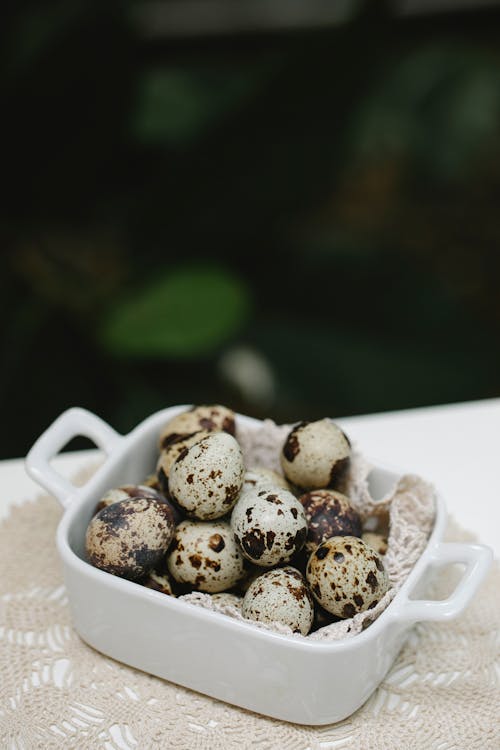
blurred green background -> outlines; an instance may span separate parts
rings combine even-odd
[[[500,220],[500,6],[463,10],[448,2],[443,13],[408,12],[407,4],[375,3],[303,4],[301,15],[279,6],[200,3],[16,3],[3,13],[1,69],[4,197],[0,205],[2,248],[1,282],[0,457],[19,456],[62,410],[74,404],[89,407],[124,432],[155,410],[177,403],[222,401],[246,413],[284,421],[396,409],[500,395]]]

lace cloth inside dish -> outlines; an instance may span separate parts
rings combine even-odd
[[[404,475],[384,497],[375,500],[370,491],[369,476],[372,467],[355,448],[351,460],[350,472],[344,491],[363,520],[377,517],[389,523],[388,548],[384,560],[391,584],[390,589],[374,608],[356,615],[352,618],[330,624],[306,636],[295,633],[287,626],[280,623],[269,624],[253,622],[256,627],[277,632],[301,639],[305,637],[311,640],[335,640],[353,636],[359,633],[378,617],[390,603],[424,550],[433,525],[435,514],[434,490],[431,486],[416,475]],[[279,457],[280,450],[290,429],[288,425],[279,426],[267,419],[257,428],[238,425],[237,438],[241,445],[247,469],[259,466],[281,471]],[[189,603],[220,612],[239,620],[245,619],[235,606],[214,602],[211,596],[198,591],[179,597]]]

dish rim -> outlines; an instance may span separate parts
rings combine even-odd
[[[432,563],[431,551],[438,545],[443,536],[446,513],[444,501],[439,492],[434,489],[435,511],[433,526],[425,547],[406,579],[384,611],[363,631],[354,635],[330,641],[280,633],[257,627],[251,622],[241,621],[217,611],[213,611],[145,587],[133,581],[118,577],[94,567],[75,552],[69,543],[69,532],[82,503],[86,502],[92,493],[94,477],[102,481],[103,472],[111,472],[114,467],[141,437],[144,432],[148,431],[168,413],[170,417],[192,407],[188,404],[159,410],[142,421],[126,435],[120,437],[118,443],[107,455],[105,462],[88,482],[76,492],[75,496],[65,510],[58,525],[56,536],[58,551],[64,564],[69,566],[76,574],[93,577],[96,585],[129,593],[131,597],[138,597],[169,609],[178,610],[199,619],[201,623],[207,622],[216,623],[218,618],[221,627],[261,639],[272,641],[303,651],[327,651],[350,650],[376,639],[398,616],[398,612],[404,609],[404,602],[410,600],[410,594],[427,566]],[[405,472],[383,462],[371,461],[372,471],[381,471],[393,475],[396,482]],[[256,427],[262,425],[264,421],[236,413],[236,424],[241,423]]]

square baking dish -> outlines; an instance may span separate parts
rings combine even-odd
[[[109,488],[127,483],[138,483],[154,470],[159,430],[169,419],[190,406],[165,408],[149,417],[124,437],[95,415],[77,407],[64,412],[38,439],[25,460],[29,475],[56,498],[65,510],[57,530],[57,543],[75,629],[83,640],[105,655],[136,668],[229,703],[281,720],[310,725],[321,725],[344,720],[366,701],[390,668],[415,622],[426,620],[444,621],[459,614],[467,605],[489,569],[493,553],[483,545],[442,543],[447,513],[442,499],[437,493],[435,522],[425,550],[388,608],[363,633],[338,641],[309,641],[259,629],[252,625],[177,599],[94,568],[85,560],[84,541],[86,528],[100,497]],[[105,461],[83,488],[74,486],[52,468],[50,461],[68,441],[80,434],[91,439],[106,453]],[[457,562],[463,566],[458,586],[446,600],[438,601],[424,599],[431,579],[439,567]],[[399,478],[399,473],[379,466],[369,474],[373,496],[382,497]],[[259,428],[260,421],[239,414],[236,421],[249,429]]]

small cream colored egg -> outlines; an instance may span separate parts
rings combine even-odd
[[[323,541],[334,536],[340,536],[347,535],[360,537],[362,528],[361,518],[357,512],[351,505],[348,498],[338,491],[327,489],[309,491],[298,498],[303,506],[308,524],[308,532],[305,547],[309,554]]]
[[[323,419],[315,422],[302,422],[295,426],[288,435],[283,446],[280,456],[282,468],[287,479],[294,484],[304,489],[317,489],[330,487],[336,489],[342,489],[349,466],[351,450],[349,440],[340,428],[331,419]]]
[[[223,606],[231,606],[241,611],[243,598],[234,594],[226,592],[216,593],[211,595],[212,600],[216,605]]]
[[[172,587],[172,583],[168,575],[164,573],[159,573],[153,570],[148,575],[146,578],[140,581],[141,585],[165,594],[171,596],[175,596]]]
[[[177,526],[174,538],[167,557],[167,566],[170,574],[179,584],[189,584],[197,590],[209,593],[223,592],[235,586],[245,576],[245,561],[233,537],[229,524],[221,521],[209,522],[184,521]]]
[[[243,456],[240,447],[234,437],[224,432],[214,432],[181,453],[170,469],[169,488],[171,496],[190,516],[203,520],[210,520],[218,518],[229,512],[236,502],[243,482],[244,472]]]
[[[278,622],[288,626],[295,632],[307,635],[312,625],[314,613],[313,602],[308,590],[304,579],[300,572],[291,566],[286,566],[268,571],[255,579],[247,591],[243,600],[242,613],[245,618],[259,622],[270,623]]]
[[[231,516],[231,527],[245,557],[260,567],[270,567],[277,564],[289,561],[295,553],[299,551],[304,544],[307,532],[307,524],[304,510],[300,502],[289,491],[279,488],[263,488],[259,485],[241,494]]]
[[[361,535],[362,540],[372,548],[380,555],[385,555],[387,551],[388,543],[388,539],[381,534],[373,532],[367,531]]]
[[[235,436],[235,415],[232,410],[224,406],[216,404],[195,406],[188,410],[177,415],[169,420],[162,430],[159,439],[159,447],[160,451],[172,443],[202,430],[210,432],[217,431],[224,431]]]
[[[117,502],[137,497],[144,497],[156,500],[170,505],[162,493],[153,487],[145,485],[123,485],[119,487],[110,489],[102,496],[97,505],[95,511],[96,513],[105,508]]]
[[[164,492],[169,493],[169,477],[171,468],[177,459],[184,450],[188,449],[212,433],[203,430],[169,444],[166,448],[161,451],[157,464],[157,472],[158,480]]]
[[[311,591],[315,599],[325,610],[342,619],[346,619],[375,606],[389,589],[389,579],[383,563],[379,555],[359,538],[351,536],[337,536],[324,541],[311,555],[307,564],[306,577]]]
[[[160,563],[167,550],[174,533],[174,524],[171,510],[168,505],[149,498],[138,497],[116,502],[104,508],[90,520],[86,534],[86,551],[89,562],[96,567],[115,575],[133,580],[140,579]]]
[[[258,467],[246,471],[243,484],[242,491],[245,491],[259,485],[267,487],[279,487],[291,491],[291,486],[284,476],[273,470],[263,467]]]

